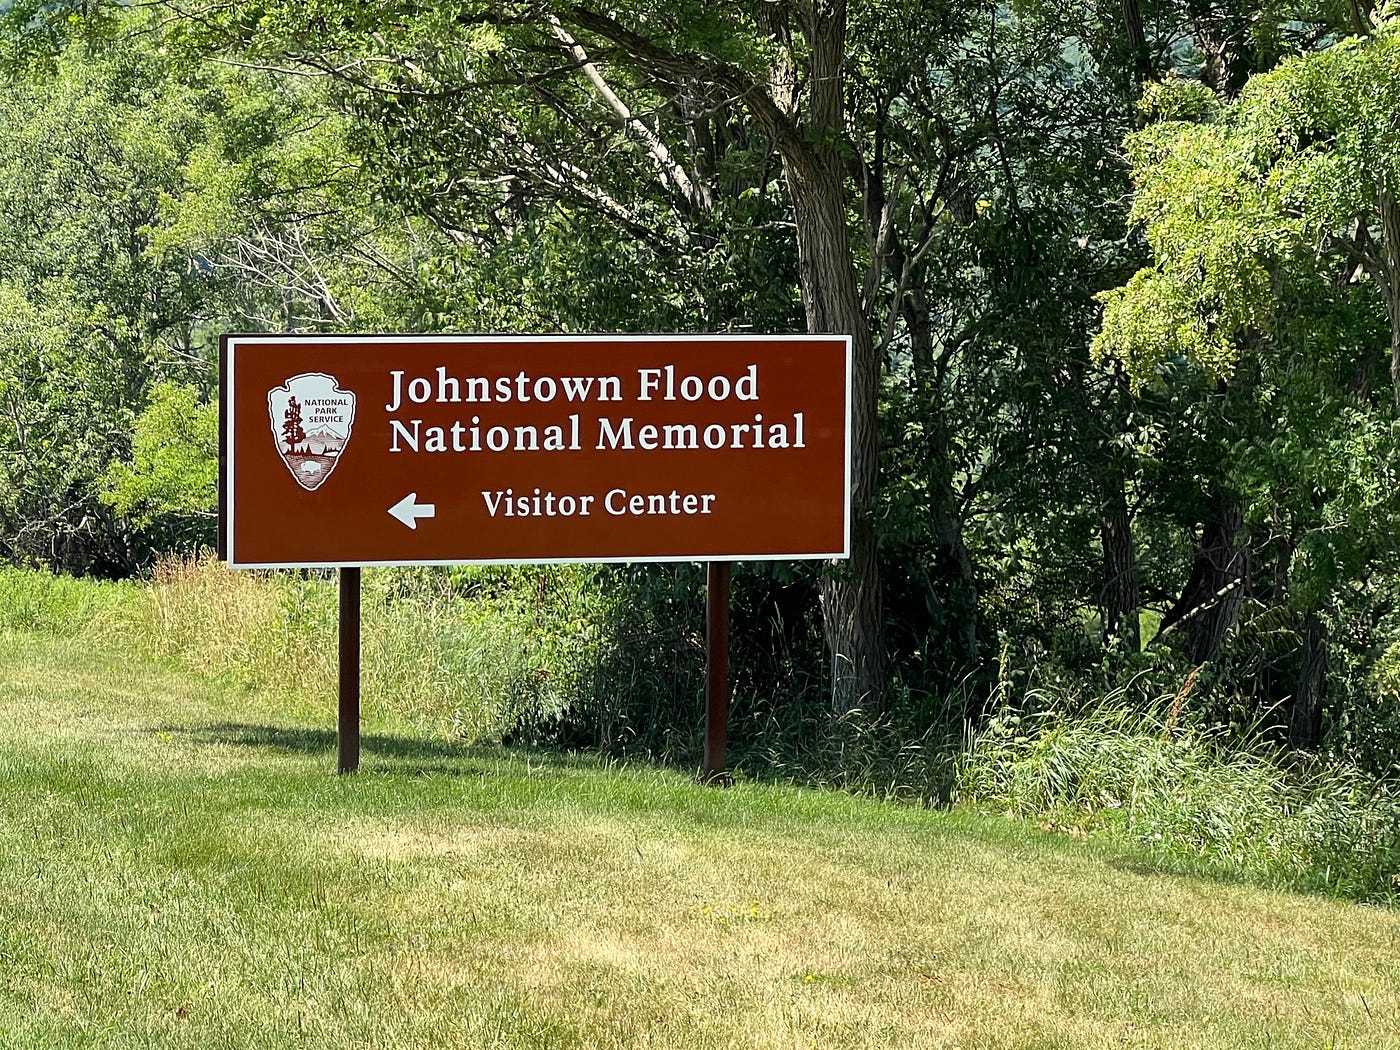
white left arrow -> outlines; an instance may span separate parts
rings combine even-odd
[[[412,492],[402,499],[389,509],[388,513],[411,529],[417,529],[417,519],[434,517],[436,512],[435,505],[431,503],[417,504],[417,492]]]

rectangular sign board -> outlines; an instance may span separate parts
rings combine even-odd
[[[229,335],[221,344],[220,546],[223,557],[235,568],[550,562],[842,558],[849,553],[851,340],[844,336],[329,336]]]

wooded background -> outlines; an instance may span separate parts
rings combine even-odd
[[[1350,0],[1018,0],[1009,4],[955,0],[647,0],[615,6],[427,0],[101,3],[16,0],[0,12],[0,558],[74,574],[125,577],[212,541],[216,439],[214,350],[221,331],[839,331],[855,339],[854,556],[825,568],[742,565],[735,578],[736,736],[806,739],[854,717],[885,726],[896,745],[956,737],[1007,705],[1167,698],[1178,716],[1387,774],[1400,745],[1400,590],[1396,578],[1400,387],[1400,9]],[[589,745],[655,740],[694,717],[701,577],[694,567],[617,567],[567,575],[573,585],[607,597],[606,645],[565,706],[521,733]],[[549,587],[538,572],[452,575],[462,589]]]

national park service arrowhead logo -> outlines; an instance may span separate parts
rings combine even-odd
[[[326,481],[334,470],[350,439],[356,400],[354,393],[340,388],[335,377],[320,372],[301,374],[288,379],[284,385],[269,391],[268,400],[271,429],[280,457],[298,484],[308,491],[314,491]]]

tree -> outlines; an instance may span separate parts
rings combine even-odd
[[[191,551],[214,544],[216,490],[218,467],[218,402],[203,400],[195,387],[163,381],[152,388],[147,406],[135,421],[132,433],[130,459],[110,463],[102,480],[102,500],[146,530],[159,550]]]
[[[1400,133],[1393,116],[1400,101],[1400,25],[1382,14],[1372,35],[1347,39],[1319,53],[1292,59],[1246,82],[1238,100],[1224,104],[1183,84],[1166,84],[1148,95],[1147,104],[1178,119],[1156,123],[1129,139],[1136,187],[1133,216],[1144,224],[1156,263],[1107,296],[1097,351],[1123,360],[1138,386],[1176,383],[1183,363],[1210,378],[1251,417],[1260,403],[1275,419],[1231,454],[1219,549],[1232,563],[1196,577],[1166,621],[1233,621],[1259,569],[1233,540],[1251,519],[1269,528],[1273,580],[1254,589],[1292,608],[1300,647],[1289,736],[1296,746],[1316,745],[1327,648],[1323,611],[1338,586],[1367,563],[1392,556],[1394,526],[1366,473],[1393,459],[1393,413],[1400,404],[1396,267],[1400,236],[1391,189],[1400,173]],[[1372,402],[1372,375],[1389,375],[1388,413]],[[1193,657],[1215,659],[1220,630],[1199,633],[1215,643],[1193,647]]]
[[[0,100],[0,255],[7,264],[0,285],[0,394],[8,407],[0,421],[0,540],[8,557],[80,572],[131,573],[146,553],[130,522],[99,499],[106,464],[127,452],[133,418],[141,411],[148,386],[156,376],[190,379],[202,366],[197,317],[212,284],[206,272],[152,250],[152,228],[158,224],[162,199],[179,185],[179,166],[195,126],[189,85],[174,81],[147,54],[99,55],[78,50],[57,59],[50,73],[6,81]]]
[[[287,446],[288,454],[294,454],[300,451],[300,447],[306,440],[306,435],[303,428],[299,402],[292,396],[284,413],[284,421],[281,428],[284,442]]]
[[[752,197],[784,200],[796,246],[796,274],[808,331],[846,333],[854,339],[853,546],[850,563],[825,572],[821,588],[836,710],[880,707],[884,676],[877,544],[878,424],[881,361],[857,277],[858,250],[850,235],[856,198],[846,175],[851,136],[845,81],[851,41],[845,0],[824,0],[812,5],[768,4],[754,10],[686,2],[636,9],[600,9],[568,4],[546,11],[512,5],[265,4],[218,13],[184,12],[188,32],[201,44],[340,81],[352,110],[365,117],[369,145],[398,158],[390,190],[466,243],[481,234],[473,228],[487,215],[508,238],[510,223],[529,222],[529,207],[579,210],[626,231],[661,257],[684,261],[700,247],[737,246],[745,234],[730,234],[726,218],[745,212]],[[775,185],[767,157],[775,158],[783,180]],[[404,162],[405,155],[432,161],[426,168]]]
[[[1039,199],[1037,181],[1074,130],[1105,127],[1091,103],[1095,78],[1066,59],[1068,30],[1051,19],[1026,19],[991,5],[903,0],[848,8],[835,2],[742,6],[676,2],[602,10],[585,5],[264,3],[211,12],[179,7],[181,31],[200,49],[330,83],[358,126],[358,147],[384,179],[384,197],[431,222],[461,249],[450,281],[469,268],[501,278],[484,296],[508,308],[512,319],[539,317],[556,283],[573,297],[544,315],[559,326],[629,327],[653,318],[717,327],[764,325],[790,316],[796,288],[808,330],[848,332],[856,342],[854,557],[822,575],[822,601],[836,711],[881,707],[885,662],[879,521],[888,512],[881,481],[918,500],[922,513],[883,560],[898,575],[899,613],[925,608],[949,682],[978,669],[983,651],[978,573],[964,533],[969,510],[1017,470],[1017,444],[1061,447],[1020,425],[1016,413],[1039,413],[1017,390],[1019,345],[990,327],[1024,305],[1028,287],[1054,270],[1103,267],[1035,257],[1034,238],[1067,218]],[[1125,499],[1106,468],[1101,515],[1115,584],[1105,622],[1127,623],[1135,603]],[[1014,338],[1049,348],[1077,322],[1078,371],[1087,369],[1082,333],[1098,277],[1072,298],[1079,313],[1055,310],[1060,293],[1035,285],[1040,325],[1024,324]],[[911,425],[892,439],[919,443],[880,458],[881,391],[909,408]],[[1084,222],[1110,194],[1075,197],[1073,221]],[[602,267],[588,258],[600,245],[620,256]],[[1066,365],[1053,354],[1035,357],[1051,375]],[[1046,99],[1073,100],[1070,122]],[[778,277],[737,293],[768,269]],[[500,295],[512,283],[529,294]]]

